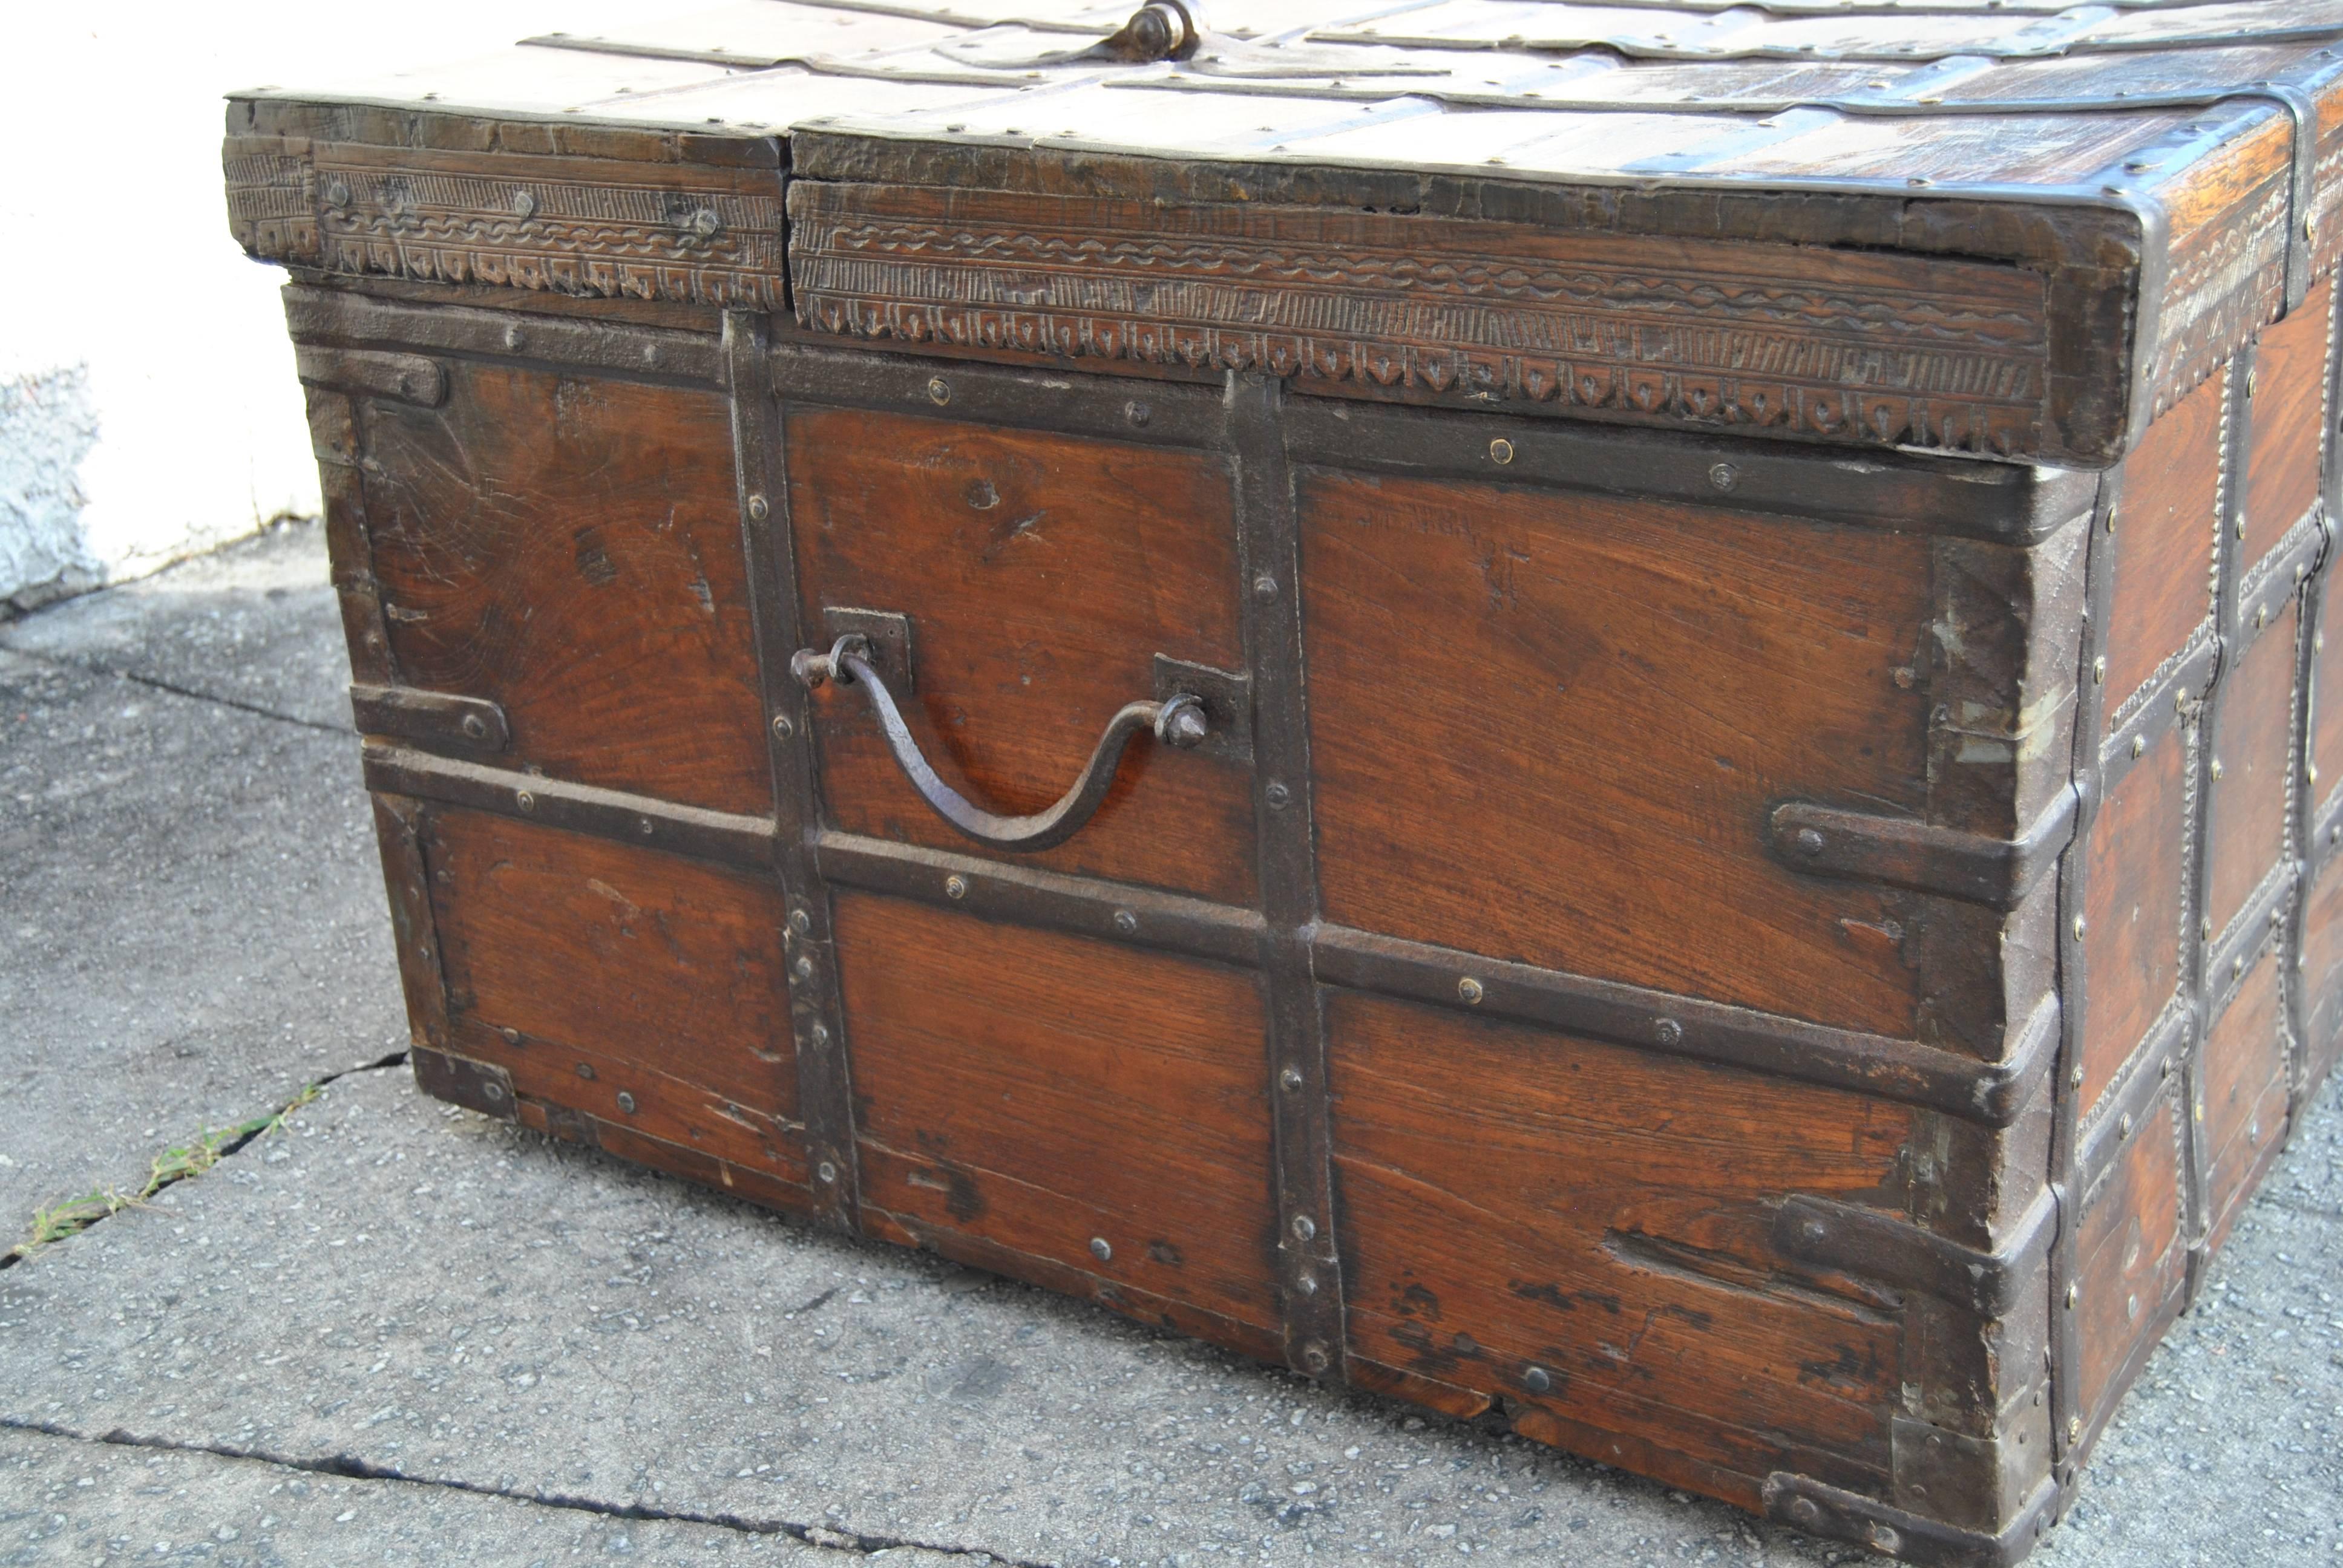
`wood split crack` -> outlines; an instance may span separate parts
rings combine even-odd
[[[574,1494],[523,1490],[441,1476],[411,1474],[347,1452],[306,1455],[276,1452],[259,1448],[134,1433],[120,1426],[95,1434],[57,1423],[0,1415],[0,1429],[82,1442],[185,1453],[200,1453],[233,1462],[266,1464],[313,1473],[396,1484],[438,1488],[540,1506],[593,1513],[618,1520],[693,1524],[766,1536],[785,1536],[807,1545],[865,1555],[903,1548],[970,1559],[971,1563],[998,1563],[1002,1568],[1060,1568],[1046,1562],[1001,1556],[979,1548],[949,1545],[778,1519],[755,1518],[729,1512],[663,1507],[639,1503],[612,1503]]]

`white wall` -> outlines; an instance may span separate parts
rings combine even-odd
[[[248,262],[226,233],[219,153],[226,90],[265,85],[310,87],[417,64],[489,52],[529,33],[618,28],[643,8],[606,0],[324,0],[191,5],[116,3],[5,6],[6,91],[0,101],[0,614],[101,581],[137,575],[252,531],[281,514],[314,514],[318,493],[277,294],[283,273]]]

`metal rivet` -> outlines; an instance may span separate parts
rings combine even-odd
[[[1134,913],[1127,910],[1118,910],[1113,916],[1113,923],[1118,930],[1126,934],[1137,931],[1139,922]]]
[[[1273,598],[1278,591],[1278,581],[1271,575],[1262,574],[1253,578],[1252,588],[1256,597],[1264,600]]]
[[[773,717],[771,728],[776,737],[784,739],[791,738],[794,732],[794,724],[787,715],[778,714]]]
[[[2247,521],[2242,516],[2237,519],[2235,528],[2236,537],[2240,540],[2247,538]]]
[[[830,1033],[825,1022],[816,1020],[809,1025],[808,1031],[809,1038],[811,1043],[818,1047],[826,1046],[830,1039]]]
[[[504,343],[508,351],[518,352],[526,347],[528,340],[527,334],[518,324],[508,325],[504,334]]]
[[[1288,1066],[1280,1072],[1280,1082],[1282,1087],[1288,1091],[1296,1091],[1302,1088],[1305,1081],[1304,1075],[1297,1067]]]
[[[639,832],[645,837],[650,837],[654,835],[656,829],[654,821],[647,817],[639,818],[638,824]]]
[[[1292,1221],[1292,1229],[1297,1239],[1306,1241],[1312,1240],[1316,1235],[1316,1228],[1314,1221],[1310,1215],[1296,1215]]]
[[[2266,628],[2268,618],[2268,609],[2267,605],[2257,607],[2255,617],[2255,624],[2258,628]]]
[[[958,874],[948,875],[943,885],[948,897],[955,900],[964,899],[967,893],[969,885],[964,878]]]
[[[1531,1392],[1543,1394],[1549,1392],[1554,1384],[1551,1375],[1544,1368],[1534,1365],[1527,1368],[1523,1374],[1523,1386]]]
[[[338,177],[330,182],[327,188],[326,195],[328,205],[337,208],[347,206],[351,199],[351,191],[347,183]]]
[[[951,399],[951,390],[948,383],[940,377],[930,378],[927,385],[927,393],[931,402],[939,406],[947,405]]]
[[[818,1165],[817,1171],[818,1179],[825,1185],[835,1184],[838,1179],[838,1170],[833,1162],[824,1160]]]
[[[2118,1138],[2128,1138],[2133,1127],[2133,1117],[2128,1113],[2125,1113],[2118,1118]]]
[[[2159,1079],[2168,1078],[2173,1069],[2174,1063],[2172,1059],[2168,1055],[2159,1062],[2158,1070]]]
[[[1104,1238],[1093,1237],[1089,1243],[1089,1251],[1101,1262],[1111,1261],[1112,1254],[1112,1247]]]
[[[527,789],[517,790],[515,799],[518,809],[525,813],[535,810],[536,801],[534,795]]]
[[[2135,735],[2129,748],[2130,755],[2136,758],[2142,756],[2147,749],[2147,741],[2144,735]]]
[[[2208,913],[2200,916],[2200,937],[2204,940],[2209,941],[2213,935],[2212,923]]]
[[[482,1091],[485,1098],[492,1102],[501,1101],[505,1096],[505,1089],[501,1083],[490,1080],[482,1083]]]
[[[1145,427],[1151,421],[1151,407],[1143,401],[1133,400],[1126,404],[1124,413],[1129,423],[1135,427]]]
[[[2104,524],[2107,534],[2113,535],[2117,530],[2117,508],[2111,506],[2106,516]]]
[[[1824,837],[1818,830],[1809,828],[1799,830],[1795,837],[1796,847],[1808,857],[1820,856],[1825,848]]]
[[[2249,399],[2253,397],[2257,389],[2258,380],[2257,372],[2248,368],[2244,384],[2246,397]]]
[[[2307,781],[2312,784],[2318,783],[2318,774],[2315,762],[2307,763],[2305,771]]]
[[[2078,1442],[2082,1433],[2083,1424],[2080,1417],[2071,1417],[2068,1423],[2067,1432],[2070,1442]]]
[[[1329,1353],[1322,1345],[1313,1342],[1303,1347],[1302,1358],[1306,1370],[1314,1375],[1326,1372],[1331,1364]]]
[[[637,1101],[630,1092],[621,1091],[616,1097],[616,1103],[621,1111],[631,1114],[637,1111]]]
[[[1290,792],[1286,786],[1279,782],[1272,782],[1266,786],[1264,793],[1267,802],[1272,809],[1282,809],[1290,802]]]
[[[512,209],[516,216],[525,220],[533,216],[538,209],[538,198],[533,193],[525,189],[518,193],[513,200]]]
[[[461,721],[462,731],[468,737],[476,740],[484,739],[487,732],[486,720],[477,713],[466,714]]]
[[[1671,1018],[1663,1018],[1657,1021],[1654,1031],[1656,1039],[1664,1045],[1672,1046],[1681,1042],[1684,1033],[1683,1027],[1679,1021]]]
[[[801,909],[791,912],[790,922],[792,929],[801,935],[809,934],[812,927],[810,916],[807,910]]]
[[[2072,930],[2074,937],[2078,940],[2084,938],[2087,928],[2086,919],[2078,913],[2072,921]]]
[[[769,516],[769,504],[766,497],[760,493],[751,495],[748,501],[748,514],[752,521],[762,522]]]
[[[814,973],[815,967],[810,957],[801,955],[795,961],[792,967],[797,976],[801,979],[810,979]]]
[[[2095,658],[2093,668],[2093,677],[2095,684],[2103,684],[2106,677],[2107,669],[2107,659],[2103,655]]]
[[[596,1071],[590,1063],[580,1062],[576,1065],[575,1071],[577,1076],[583,1080],[592,1081],[596,1076]]]
[[[1458,996],[1468,1004],[1478,1004],[1483,998],[1484,989],[1478,980],[1469,976],[1460,979],[1457,987]]]
[[[1509,439],[1498,437],[1489,442],[1488,454],[1492,460],[1501,465],[1510,464],[1513,460],[1514,447]]]
[[[2065,1306],[2071,1311],[2077,1306],[2079,1299],[2079,1290],[2077,1284],[2069,1283],[2065,1297]]]
[[[498,1033],[507,1044],[518,1046],[521,1041],[521,1035],[518,1030],[508,1025],[499,1029]]]
[[[1304,1272],[1298,1275],[1295,1281],[1295,1288],[1302,1296],[1312,1296],[1317,1292],[1319,1286],[1316,1276],[1309,1272]]]
[[[2242,975],[2245,966],[2245,960],[2241,954],[2232,959],[2231,974],[2233,979]]]
[[[2224,768],[2219,759],[2216,757],[2209,762],[2209,772],[2212,779],[2217,780],[2221,779],[2224,774]]]
[[[2077,1062],[2073,1068],[2070,1073],[2070,1083],[2075,1087],[2079,1088],[2085,1081],[2085,1069],[2081,1063]]]
[[[2194,1119],[2201,1123],[2205,1117],[2205,1106],[2200,1101],[2194,1106]]]
[[[1721,462],[1712,466],[1706,474],[1713,487],[1721,492],[1729,492],[1736,486],[1739,476],[1738,471],[1732,464]]]
[[[1819,1506],[1810,1498],[1800,1496],[1791,1502],[1788,1512],[1795,1523],[1810,1526],[1817,1523],[1821,1517]]]

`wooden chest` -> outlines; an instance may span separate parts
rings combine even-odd
[[[225,163],[236,237],[280,266],[312,419],[421,1082],[428,1091],[849,1230],[1040,1282],[1270,1361],[1523,1433],[1916,1563],[2009,1563],[2071,1498],[2091,1444],[2335,1056],[2343,1024],[2343,639],[2327,648],[2343,13],[2326,0],[2174,5],[1269,0],[1207,29],[1192,8],[755,1],[609,38],[533,38],[502,59],[331,93],[255,92],[232,101]]]

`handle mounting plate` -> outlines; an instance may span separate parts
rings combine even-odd
[[[913,670],[911,621],[907,615],[868,608],[825,607],[821,612],[828,643],[848,634],[860,634],[869,640],[868,661],[895,692],[907,696],[916,690]]]

